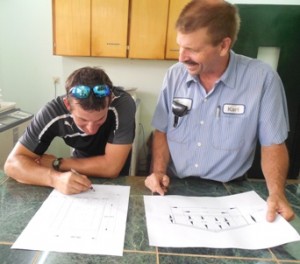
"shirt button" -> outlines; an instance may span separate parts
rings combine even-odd
[[[200,124],[203,125],[204,123],[204,121],[200,121]]]
[[[207,102],[208,99],[206,98],[202,101]]]
[[[201,142],[198,142],[197,145],[199,147],[201,147],[202,143],[201,145]]]
[[[200,166],[197,164],[195,164],[195,168],[198,168]]]

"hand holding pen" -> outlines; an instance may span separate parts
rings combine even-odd
[[[82,175],[75,170],[75,169],[71,169],[71,172],[77,175]],[[95,190],[92,185],[91,185],[89,189],[93,191],[95,191]]]
[[[60,172],[53,170],[53,173],[51,175],[51,186],[60,192],[67,195],[78,194],[86,191],[90,189],[93,190],[90,179],[85,175],[81,174],[75,170],[71,170],[63,172]]]

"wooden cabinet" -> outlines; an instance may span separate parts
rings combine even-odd
[[[167,29],[166,51],[165,58],[168,59],[178,59],[179,53],[179,48],[176,41],[176,31],[175,27],[176,21],[180,13],[183,8],[190,0],[170,0],[169,9],[169,13]]]
[[[91,46],[91,56],[114,57],[127,57],[127,45],[128,23],[129,0],[92,0],[92,23]]]
[[[169,0],[131,0],[130,30],[129,33],[130,34],[129,41],[129,58],[156,59],[164,59],[165,55],[165,47],[167,27],[168,9]]]
[[[53,14],[53,52],[55,55],[88,56],[119,57],[127,57],[127,42],[128,18],[129,0],[56,0],[52,0]]]
[[[55,55],[78,56],[125,57],[141,59],[178,59],[178,47],[176,43],[176,37],[175,22],[182,8],[190,0],[79,0],[52,0],[53,16],[53,52]]]
[[[90,56],[90,37],[91,5],[90,1],[82,0],[52,0],[53,24],[53,53],[57,55]]]

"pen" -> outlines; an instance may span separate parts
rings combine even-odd
[[[74,169],[71,169],[71,172],[77,175],[81,175]],[[95,191],[95,190],[92,185],[90,188],[90,190]]]
[[[220,116],[221,106],[219,106],[221,105],[217,106],[216,115],[217,118],[221,117]]]

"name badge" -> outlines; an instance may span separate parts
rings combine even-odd
[[[223,113],[230,114],[238,114],[236,115],[244,114],[245,112],[245,105],[229,104],[224,104],[223,107]]]

